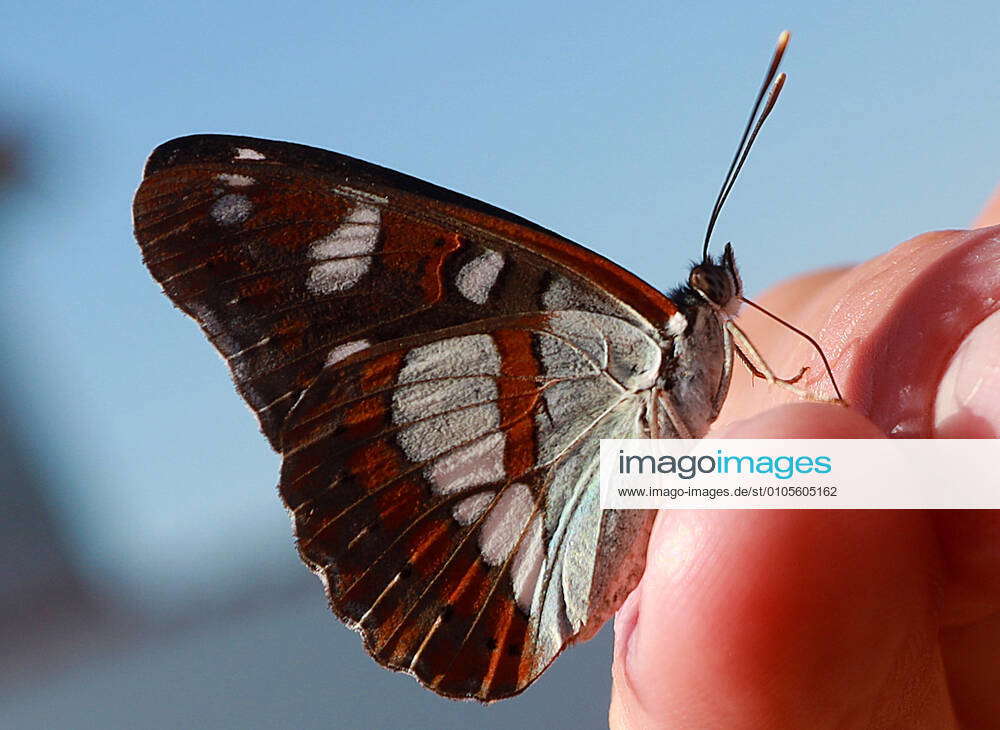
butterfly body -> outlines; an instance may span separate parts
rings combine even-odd
[[[242,137],[202,135],[173,140],[153,151],[135,202],[135,224],[145,263],[170,298],[197,321],[224,358],[272,446],[283,456],[280,493],[293,518],[300,555],[325,584],[334,613],[364,636],[366,648],[381,664],[411,673],[441,695],[492,700],[518,693],[540,674],[566,645],[592,637],[640,580],[653,512],[600,510],[597,485],[599,438],[702,437],[717,415],[728,390],[733,349],[726,326],[741,286],[730,248],[718,263],[708,258],[699,267],[705,283],[666,296],[606,259],[524,219],[445,189],[345,156],[297,145]]]

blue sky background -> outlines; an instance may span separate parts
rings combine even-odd
[[[313,2],[33,3],[5,0],[0,55],[0,123],[29,141],[30,181],[3,210],[0,334],[7,392],[51,488],[49,496],[89,586],[139,614],[171,617],[227,600],[250,583],[281,585],[285,575],[300,575],[287,521],[274,490],[278,464],[229,382],[224,366],[194,324],[174,311],[144,270],[131,231],[130,204],[146,155],[165,139],[196,132],[227,132],[288,140],[329,148],[412,174],[513,211],[607,255],[662,289],[683,279],[777,35],[786,26],[794,32],[785,65],[789,81],[716,230],[716,245],[732,240],[751,295],[796,271],[866,259],[921,231],[967,225],[999,179],[1000,20],[994,3],[819,4],[795,2],[729,3],[463,3]],[[404,703],[426,702],[430,718],[451,708],[406,686]],[[320,625],[348,647],[360,643],[331,618]],[[560,664],[585,656],[606,676],[606,647]],[[601,722],[606,680],[587,711]],[[344,661],[368,671],[358,645]],[[399,678],[377,702],[392,707]],[[337,682],[330,682],[325,706],[337,707]],[[309,611],[323,612],[317,583]]]

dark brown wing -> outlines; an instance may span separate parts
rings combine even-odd
[[[335,351],[501,315],[566,308],[585,309],[661,326],[675,310],[670,300],[631,274],[594,253],[536,225],[488,205],[401,174],[345,156],[305,146],[241,137],[201,134],[164,143],[150,157],[134,205],[135,233],[150,271],[176,305],[196,319],[229,364],[238,389],[257,414],[263,431],[275,449],[280,448],[280,429],[290,409]]]

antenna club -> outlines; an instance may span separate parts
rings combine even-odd
[[[790,38],[790,32],[786,30],[779,35],[778,42],[762,84],[760,88],[745,127],[710,216],[703,243],[703,261],[708,259],[708,250],[712,233],[721,210],[764,122],[772,110],[786,78],[784,73],[778,74],[778,69],[786,46]]]

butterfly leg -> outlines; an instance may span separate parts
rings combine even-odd
[[[746,334],[730,319],[725,324],[733,339],[733,346],[735,351],[751,373],[756,377],[760,377],[769,383],[789,391],[804,400],[819,402],[844,403],[840,399],[814,395],[797,384],[809,368],[803,367],[797,375],[787,379],[777,377],[754,346]]]
[[[735,351],[743,363],[754,377],[769,380],[769,376],[756,367],[750,359],[742,350],[736,349]],[[792,378],[787,379],[774,377],[775,382],[779,381],[788,384],[794,384],[798,382],[809,368],[803,366],[798,374]]]
[[[656,397],[655,393],[652,389],[647,393],[644,419],[646,423],[648,433],[647,438],[656,440],[660,438],[660,427],[658,414],[656,410]]]

